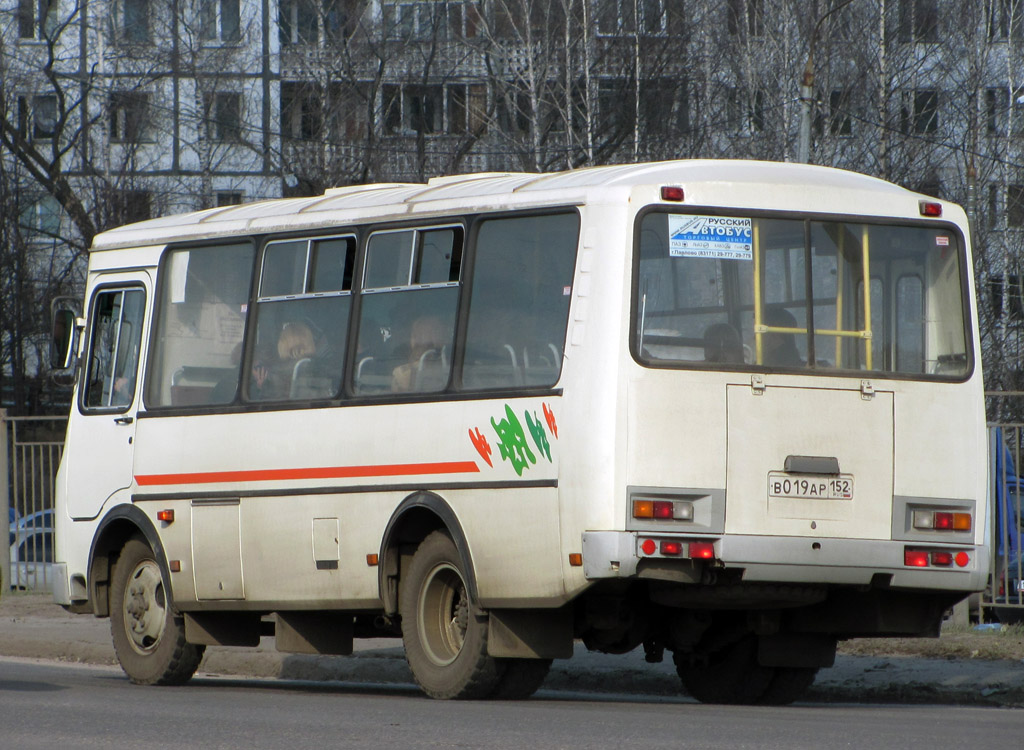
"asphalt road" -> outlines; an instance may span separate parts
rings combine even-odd
[[[864,750],[900,747],[1005,748],[1020,746],[1024,732],[1024,711],[980,707],[847,705],[800,705],[780,708],[707,706],[682,698],[587,694],[545,690],[525,702],[445,702],[426,699],[412,685],[379,685],[201,677],[180,688],[145,688],[131,685],[117,668],[56,664],[5,658],[0,663],[0,747],[21,750],[67,748],[88,750],[214,748],[256,750],[263,748],[301,749],[394,747],[410,750],[422,748],[491,748],[512,750],[558,748],[778,748],[788,750],[849,747]]]

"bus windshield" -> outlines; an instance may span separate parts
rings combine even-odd
[[[872,372],[910,377],[966,378],[970,370],[960,237],[951,227],[935,225],[888,225],[855,221],[779,218],[652,211],[640,218],[635,304],[635,348],[640,361],[651,366],[691,366],[721,369],[777,369]]]

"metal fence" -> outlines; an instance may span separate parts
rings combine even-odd
[[[56,474],[63,448],[67,417],[9,417],[0,409],[0,477],[4,478],[5,502],[1,503],[9,508],[9,555],[0,555],[4,585],[18,589],[49,591],[52,583],[50,571],[54,550],[54,487]]]
[[[20,589],[48,591],[52,583],[49,564],[53,559],[53,517],[55,476],[62,452],[66,417],[10,417],[0,408],[0,482],[5,475],[6,503],[17,516],[10,526],[10,555],[0,555],[4,584]],[[989,575],[990,585],[978,600],[980,618],[1024,622],[1024,557],[1022,550],[1024,539],[1024,474],[1024,422],[990,423],[989,430],[989,543],[992,551]]]
[[[988,587],[981,596],[981,617],[1008,623],[1024,622],[1024,556],[1021,551],[1024,538],[1024,515],[1022,511],[1022,498],[1024,494],[1023,457],[1024,423],[1006,422],[989,425],[989,486],[990,512],[987,541],[992,552]]]

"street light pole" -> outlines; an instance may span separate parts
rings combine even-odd
[[[801,117],[800,124],[798,150],[798,161],[802,163],[811,163],[811,136],[812,108],[814,101],[814,56],[817,36],[824,21],[833,14],[851,4],[854,0],[846,0],[827,12],[818,19],[810,35],[808,54],[800,86]]]

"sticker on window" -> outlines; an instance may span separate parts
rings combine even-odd
[[[722,217],[670,214],[668,218],[669,240],[669,253],[671,257],[685,257],[736,260],[751,260],[753,256],[752,249],[752,218]]]

